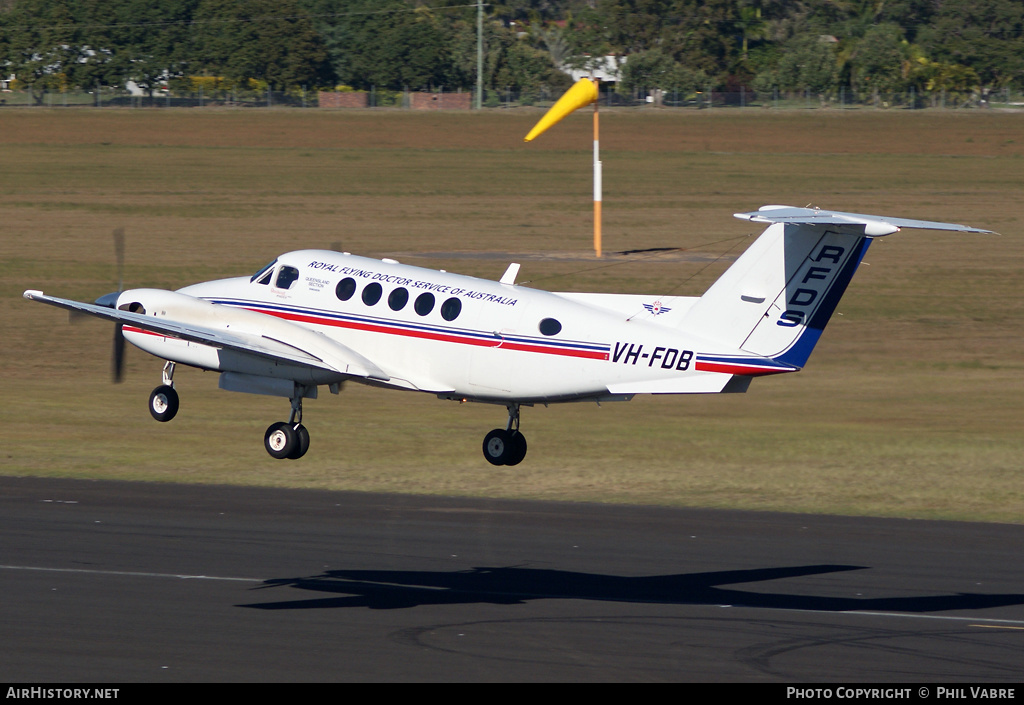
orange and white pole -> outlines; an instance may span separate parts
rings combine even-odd
[[[593,127],[594,131],[593,149],[594,157],[594,247],[596,256],[601,257],[602,239],[601,226],[602,178],[599,145],[598,92],[596,79],[583,78],[571,87],[549,110],[523,140],[529,142],[563,119],[572,112],[589,104],[594,103]]]
[[[597,258],[602,257],[602,164],[600,160],[599,137],[599,124],[598,105],[599,101],[594,101],[593,122],[594,138],[593,142],[594,160],[593,166],[594,194],[594,250]]]

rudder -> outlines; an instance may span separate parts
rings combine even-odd
[[[816,226],[777,223],[770,226],[758,239],[708,290],[681,323],[685,328],[734,348],[793,367],[803,367],[867,249],[870,239],[862,235]]]

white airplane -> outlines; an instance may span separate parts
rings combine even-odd
[[[308,451],[310,435],[302,421],[302,401],[325,386],[336,395],[347,380],[384,388],[427,392],[443,399],[506,405],[507,424],[485,435],[483,456],[493,465],[516,465],[524,459],[528,446],[520,428],[520,407],[561,402],[630,400],[634,395],[745,392],[754,377],[799,371],[803,367],[872,240],[908,228],[990,233],[963,225],[781,206],[768,206],[735,217],[770,226],[701,297],[549,292],[515,285],[519,264],[512,263],[498,282],[332,251],[304,250],[284,254],[251,276],[197,283],[179,290],[135,289],[108,295],[91,304],[52,297],[35,290],[24,291],[25,298],[114,321],[126,340],[164,361],[162,384],[150,394],[149,410],[157,421],[171,421],[180,406],[173,378],[176,363],[219,372],[219,387],[226,390],[280,396],[291,400],[290,419],[272,424],[265,433],[265,448],[273,458],[300,458]]]

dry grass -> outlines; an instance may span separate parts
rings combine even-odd
[[[572,118],[530,146],[520,140],[540,113],[528,110],[485,114],[317,111],[11,110],[0,113],[0,250],[3,382],[0,387],[1,473],[275,485],[1014,521],[1024,518],[1021,478],[1024,309],[1022,210],[1024,152],[1019,113],[612,112],[602,117],[607,251],[684,246],[709,255],[710,264],[669,258],[590,257],[589,120]],[[451,252],[549,254],[549,261],[526,259],[521,279],[553,289],[699,294],[719,273],[757,230],[729,214],[776,202],[961,222],[997,230],[999,237],[908,231],[875,243],[805,372],[758,382],[744,396],[639,398],[628,404],[572,405],[523,411],[531,457],[515,469],[496,470],[479,458],[482,435],[503,422],[503,409],[351,386],[306,405],[314,446],[301,462],[283,463],[269,459],[259,443],[265,426],[286,413],[283,400],[219,392],[213,374],[179,371],[183,411],[171,425],[153,423],[144,401],[159,378],[160,361],[131,350],[126,384],[108,384],[109,327],[93,320],[69,327],[63,313],[21,300],[26,287],[89,300],[116,287],[110,231],[123,226],[129,235],[126,286],[173,286],[252,270],[282,251],[341,242],[346,250],[496,278],[508,263],[501,257],[454,258]]]

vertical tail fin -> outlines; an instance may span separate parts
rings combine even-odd
[[[708,290],[687,314],[681,325],[719,343],[796,368],[804,366],[867,250],[872,238],[891,234],[903,227],[980,232],[990,232],[960,225],[768,205],[757,212],[736,214],[740,218],[771,224],[766,231]]]
[[[784,289],[778,294],[757,324],[739,347],[750,352],[799,368],[804,366],[858,267],[871,242],[868,237],[832,232],[811,232],[799,226],[779,225],[787,231],[784,240],[790,239],[797,243],[798,255],[804,253],[801,246],[813,242],[803,259],[787,279]]]

